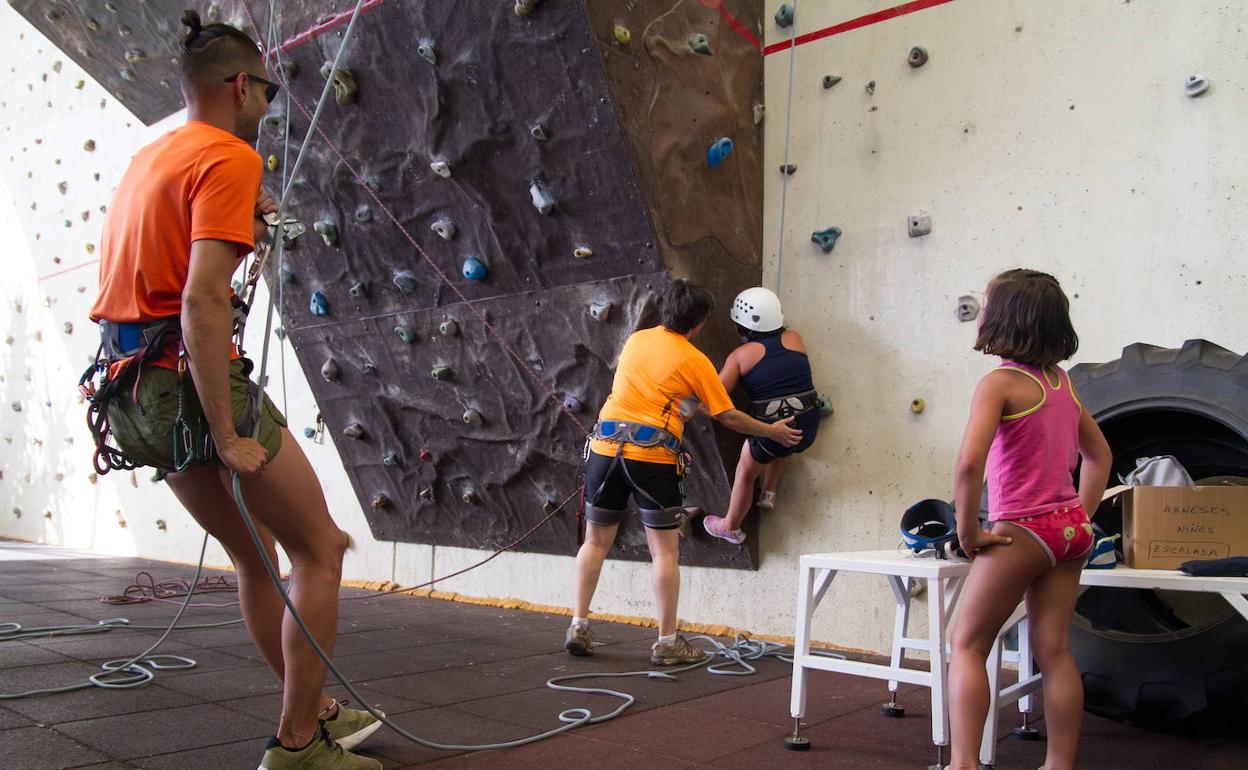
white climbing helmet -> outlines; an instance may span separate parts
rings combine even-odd
[[[771,332],[780,329],[784,324],[780,300],[775,293],[764,287],[753,287],[740,292],[732,303],[730,317],[733,322],[749,330],[759,332]]]

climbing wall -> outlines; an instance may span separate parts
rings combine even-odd
[[[723,308],[733,293],[759,281],[762,60],[754,34],[762,6],[753,2],[611,2],[467,0],[455,3],[367,2],[342,61],[345,68],[290,197],[290,211],[309,226],[268,278],[280,290],[282,324],[314,389],[324,419],[376,538],[490,549],[513,543],[576,491],[582,442],[609,390],[615,357],[630,332],[657,322],[656,301],[671,274],[690,276],[714,288],[722,310],[702,343],[716,361],[733,342]],[[13,4],[147,122],[180,107],[169,42],[181,4],[170,0],[110,11],[113,3]],[[261,130],[270,190],[279,189],[325,81],[322,68],[337,52],[353,2],[278,3],[271,70],[288,80],[291,108],[279,97]],[[686,431],[695,464],[687,483],[688,504],[723,510],[739,437],[722,437],[703,419]],[[754,567],[757,537],[744,549],[695,537],[683,550],[688,564]],[[567,554],[575,549],[575,498],[558,516],[523,542],[520,549]],[[264,39],[270,24],[267,3],[227,3],[200,9],[205,17],[231,21]],[[645,538],[635,523],[624,531],[617,556],[643,558]],[[314,426],[316,415],[291,414],[292,429]]]

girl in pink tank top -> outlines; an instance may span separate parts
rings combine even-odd
[[[978,383],[954,474],[959,545],[973,559],[953,633],[949,671],[953,769],[975,770],[989,699],[986,659],[1006,619],[1024,597],[1027,604],[1032,650],[1043,676],[1045,720],[1049,730],[1044,770],[1070,770],[1074,766],[1083,706],[1082,683],[1068,644],[1080,573],[1092,544],[1092,529],[1085,510],[1096,510],[1108,479],[1113,456],[1097,424],[1082,407],[1066,372],[1057,365],[1075,354],[1079,341],[1069,318],[1069,303],[1056,279],[1042,272],[1018,269],[999,274],[988,286],[975,349],[1003,360]],[[986,477],[991,531],[982,530],[977,512]],[[1077,489],[1073,476],[1082,456]]]

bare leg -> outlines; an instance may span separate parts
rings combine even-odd
[[[994,528],[994,533],[1013,537],[1012,544],[994,545],[981,551],[975,559],[963,590],[953,634],[948,676],[951,732],[951,770],[978,770],[978,753],[989,703],[989,683],[986,670],[986,659],[1005,621],[1019,603],[1032,580],[1049,567],[1048,556],[1032,536],[1013,525],[999,523]]]
[[[652,562],[652,587],[655,595],[660,636],[668,636],[677,632],[677,610],[680,586],[678,558],[679,548],[679,538],[677,530],[659,530],[646,528],[647,540]]]
[[[285,610],[283,603],[267,572],[243,523],[232,495],[223,484],[216,465],[196,465],[182,473],[170,474],[167,478],[171,490],[196,521],[224,547],[237,573],[241,612],[252,640],[280,681],[285,678],[285,663],[282,648],[282,620]],[[264,525],[257,522],[269,558],[276,566],[277,556],[273,536]],[[323,692],[319,701],[322,709],[332,705],[333,699]]]
[[[787,457],[778,457],[768,464],[764,466],[762,485],[763,490],[774,493],[777,491],[778,486]]]
[[[1084,561],[1076,560],[1061,563],[1035,580],[1027,592],[1027,605],[1031,632],[1032,648],[1044,678],[1044,716],[1048,729],[1045,770],[1073,770],[1080,734],[1083,709],[1083,690],[1081,678],[1070,649],[1070,628],[1078,593],[1078,582]]]
[[[739,529],[753,502],[755,481],[762,474],[765,467],[754,460],[749,451],[748,440],[743,445],[736,469],[728,511],[725,518],[725,526],[731,530]]]
[[[588,618],[590,605],[598,583],[603,563],[615,539],[619,524],[602,525],[587,521],[585,541],[578,551],[575,568],[575,580],[574,617]]]

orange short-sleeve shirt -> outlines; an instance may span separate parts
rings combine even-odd
[[[599,414],[599,420],[626,420],[661,428],[683,438],[684,421],[693,415],[700,402],[714,416],[734,408],[733,404],[710,360],[684,336],[659,326],[637,332],[629,337],[620,353],[611,393]],[[676,457],[664,448],[645,448],[624,444],[623,455],[628,459],[675,465]],[[615,455],[618,445],[606,441],[594,440],[590,450],[603,455]]]
[[[193,121],[170,132],[137,152],[118,186],[105,219],[101,241],[100,290],[89,316],[95,321],[140,322],[179,315],[189,269],[191,243],[209,238],[237,244],[240,258],[254,248],[253,220],[263,169],[261,159],[251,146],[232,134],[207,124]]]

